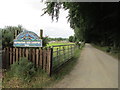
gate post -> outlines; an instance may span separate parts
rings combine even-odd
[[[49,76],[53,75],[52,74],[52,67],[53,55],[53,48],[50,48],[50,60],[49,64],[50,62],[49,66],[50,64],[49,72]]]

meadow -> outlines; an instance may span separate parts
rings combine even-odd
[[[66,61],[71,57],[72,57],[72,51],[71,50],[75,51],[73,50],[74,48],[74,44],[76,43],[68,43],[70,42],[66,43],[58,42],[53,42],[55,43],[50,43],[46,46],[50,47],[49,46],[53,47],[53,68],[57,68],[58,66],[62,64]],[[62,45],[63,45],[63,46],[62,47]]]
[[[73,44],[75,43],[65,42],[67,43],[59,42],[53,42],[55,43],[51,43],[47,44],[47,46],[51,46],[60,45],[66,45]]]

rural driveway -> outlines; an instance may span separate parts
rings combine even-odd
[[[76,66],[74,68],[70,73],[70,74],[65,76],[63,80],[62,80],[52,87],[53,88],[118,88],[118,61],[119,60],[115,59],[102,51],[99,50],[95,48],[89,44],[86,44],[82,52],[81,53],[81,54]]]

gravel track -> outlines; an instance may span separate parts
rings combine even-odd
[[[118,88],[118,60],[110,56],[104,52],[99,50],[95,48],[89,44],[86,44],[82,52],[81,53],[81,54],[76,66],[74,68],[70,73],[70,74],[65,76],[63,80],[60,81],[51,88]]]

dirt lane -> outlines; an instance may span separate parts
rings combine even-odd
[[[86,44],[85,47],[82,52],[77,64],[71,72],[70,74],[65,76],[65,78],[55,85],[54,84],[53,88],[118,88],[118,60],[117,60],[103,52],[93,47],[89,44]]]

